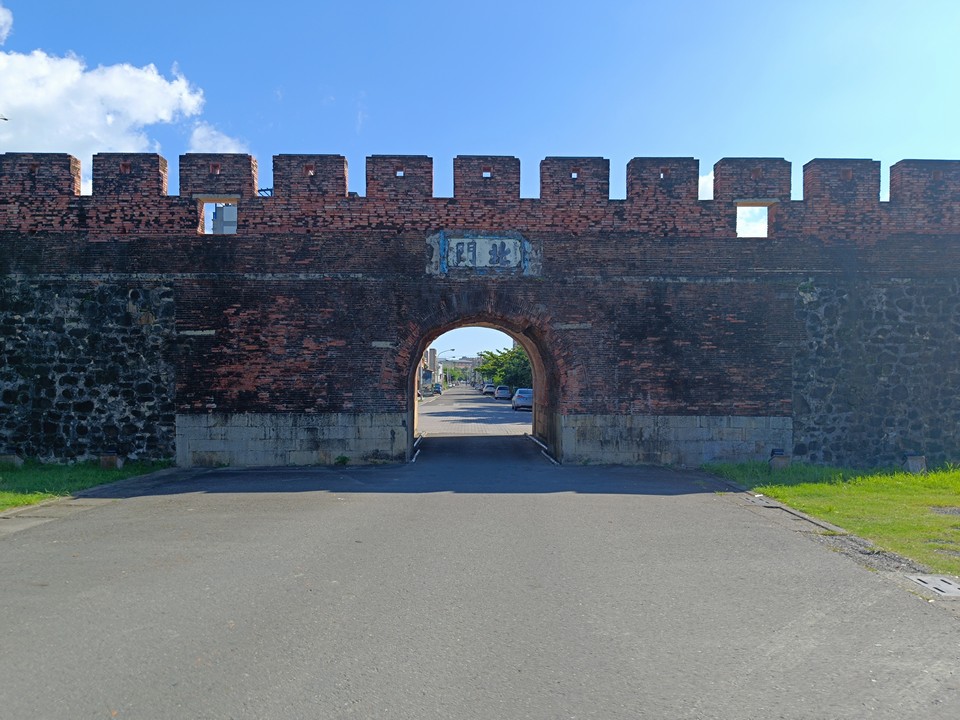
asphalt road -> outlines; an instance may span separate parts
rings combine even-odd
[[[260,719],[265,718],[763,718],[956,718],[960,712],[960,619],[943,601],[931,602],[897,573],[872,572],[815,539],[820,528],[779,509],[764,507],[700,474],[648,468],[554,466],[524,437],[489,433],[482,436],[426,435],[416,464],[358,468],[176,471],[99,490],[84,499],[24,513],[22,529],[0,535],[0,718]]]

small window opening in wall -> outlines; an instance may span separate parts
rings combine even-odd
[[[131,164],[128,162],[121,162],[119,168],[119,173],[122,175],[127,175],[131,174]]]
[[[768,237],[768,212],[769,208],[766,206],[737,205],[737,212],[736,229],[738,238],[763,238]]]
[[[399,178],[405,177],[405,172],[404,168],[398,166],[395,170],[395,176]]]
[[[751,172],[750,176],[751,180],[755,181],[759,180],[763,177],[763,173],[761,168],[754,168]]]
[[[316,172],[315,165],[309,164],[304,166],[304,175],[307,177],[314,177]]]
[[[932,174],[932,179],[937,182],[941,181],[942,179],[943,174],[941,170],[934,170]]]
[[[211,163],[210,168],[209,175],[221,175],[221,163]]]
[[[37,163],[31,163],[28,170],[30,175],[37,175],[39,170],[39,164]]]
[[[570,178],[575,180],[579,178],[580,174],[580,170],[578,169],[573,169],[571,172]]]
[[[670,174],[670,169],[665,167],[660,169],[659,174],[659,179],[664,180],[668,178]]]
[[[482,177],[485,178],[492,178],[492,169],[488,167],[484,167],[482,170]]]
[[[853,172],[851,168],[846,168],[841,170],[841,177],[843,181],[851,181],[853,177]]]
[[[235,203],[213,202],[203,202],[204,217],[204,234],[221,235],[237,233],[238,219],[238,207]]]

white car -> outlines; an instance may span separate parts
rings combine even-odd
[[[510,400],[512,395],[509,386],[502,385],[497,387],[494,392],[494,398],[497,399]]]

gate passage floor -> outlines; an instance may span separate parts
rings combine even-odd
[[[703,474],[652,468],[554,466],[523,436],[426,436],[416,463],[380,467],[178,470],[99,489],[80,499],[31,511],[39,524],[0,536],[0,609],[5,621],[0,660],[0,716],[14,718],[395,718],[410,719],[491,718],[809,718],[955,718],[960,716],[960,621],[945,601],[931,602],[897,573],[872,572],[815,539],[820,528],[786,512],[761,506]]]

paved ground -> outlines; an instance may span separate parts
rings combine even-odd
[[[459,386],[447,390],[444,394],[431,396],[421,401],[417,431],[429,437],[444,436],[487,436],[520,435],[531,432],[532,416],[530,411],[521,410],[513,411],[510,401],[494,399],[490,396],[484,396],[471,387]]]
[[[30,511],[59,517],[0,537],[0,611],[6,623],[0,644],[0,716],[14,718],[445,718],[858,718],[956,718],[960,712],[960,619],[941,601],[931,603],[898,573],[872,572],[817,541],[818,526],[725,489],[707,476],[648,468],[552,466],[530,440],[515,436],[460,437],[427,435],[416,464],[362,468],[177,471],[100,490],[76,502]]]

